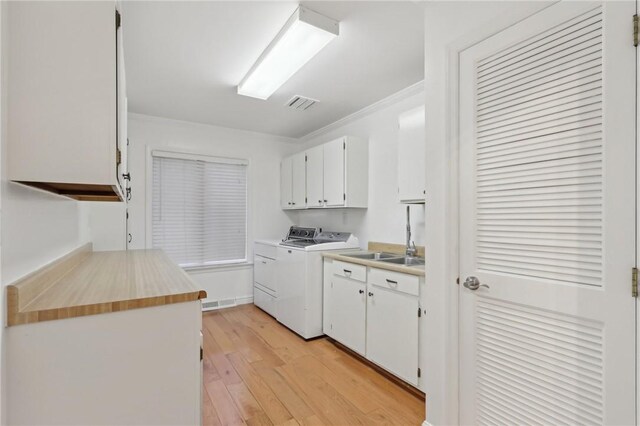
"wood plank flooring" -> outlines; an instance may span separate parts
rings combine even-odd
[[[203,314],[204,354],[203,423],[209,425],[420,425],[425,417],[425,402],[324,338],[307,342],[280,324],[274,319],[253,305],[242,306]]]

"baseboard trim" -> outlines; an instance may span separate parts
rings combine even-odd
[[[228,308],[239,306],[245,304],[249,304],[253,302],[253,296],[245,296],[243,297],[238,297],[229,299],[213,300],[208,300],[206,299],[202,301],[202,311],[205,312]]]
[[[238,297],[236,300],[237,305],[249,304],[253,303],[253,297],[251,294],[250,296]]]
[[[429,422],[428,423],[426,419],[424,422],[423,420],[422,426],[432,426]]]
[[[426,397],[425,393],[416,387],[408,383],[357,353],[328,336],[326,336],[327,340],[347,354],[375,370],[380,374],[396,384],[406,390],[411,394],[425,402]]]

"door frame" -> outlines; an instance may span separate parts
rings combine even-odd
[[[447,220],[444,226],[446,238],[445,249],[447,256],[446,268],[443,275],[443,282],[449,284],[445,286],[444,303],[447,310],[446,319],[448,336],[442,340],[445,357],[455,361],[455,365],[442,364],[446,366],[445,382],[433,386],[446,392],[441,409],[431,410],[427,409],[427,413],[437,411],[435,421],[429,416],[423,425],[434,423],[451,424],[459,424],[459,326],[458,321],[459,285],[454,285],[459,278],[459,226],[460,222],[459,207],[459,74],[460,70],[459,57],[463,51],[551,6],[560,0],[541,3],[539,7],[526,10],[510,11],[499,16],[484,25],[475,28],[446,47],[447,58],[446,65],[446,119],[445,156],[449,169],[448,175],[443,176],[448,195],[446,201]],[[637,169],[640,165],[640,149],[637,144],[640,139],[640,106],[636,104],[636,113],[638,120],[636,135],[636,212],[640,212],[640,174]],[[640,316],[636,300],[636,363],[640,365],[638,346],[640,339]],[[636,265],[640,265],[640,251],[637,246],[640,239],[640,227],[636,213]],[[638,77],[640,70],[640,55],[636,52],[636,93],[640,92]],[[640,407],[640,392],[636,392],[636,424],[638,424],[638,411]],[[636,383],[640,385],[640,368],[636,368]],[[636,0],[636,11],[638,11],[638,0]]]
[[[438,424],[459,424],[459,411],[460,407],[459,394],[459,309],[459,285],[455,285],[459,277],[459,227],[460,223],[459,198],[459,149],[460,145],[459,134],[459,81],[460,71],[459,56],[465,50],[551,6],[560,0],[556,0],[533,5],[515,10],[506,9],[501,15],[493,17],[491,21],[475,28],[446,47],[447,58],[446,85],[446,120],[445,155],[449,170],[448,175],[444,176],[447,195],[446,203],[447,219],[444,225],[446,239],[444,248],[447,256],[446,267],[443,275],[445,286],[446,327],[447,337],[442,339],[444,346],[442,353],[445,358],[454,361],[448,364],[444,359],[442,363],[445,367],[444,382],[432,387],[444,390],[442,407],[434,409],[427,407],[427,419],[423,425]],[[435,420],[428,414],[436,411]]]

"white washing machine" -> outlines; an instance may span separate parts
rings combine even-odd
[[[291,227],[287,236],[277,247],[276,262],[276,280],[277,290],[276,313],[275,317],[278,321],[306,339],[322,336],[323,272],[322,252],[332,250],[359,249],[358,239],[350,233],[342,232],[320,232],[318,228]]]

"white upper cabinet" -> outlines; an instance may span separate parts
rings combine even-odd
[[[342,138],[327,143],[323,145],[324,153],[323,181],[324,183],[324,201],[327,207],[337,207],[344,206],[346,202],[345,179],[345,165],[346,147],[345,142]]]
[[[292,182],[292,157],[287,157],[282,160],[281,165],[281,178],[280,183],[281,205],[282,209],[288,209],[292,208],[292,204],[293,196],[292,191],[293,187]]]
[[[7,4],[8,24],[7,50],[8,82],[8,175],[11,180],[81,200],[98,200],[117,201],[123,198],[121,182],[123,170],[118,170],[126,145],[124,66],[122,60],[122,31],[113,0],[90,2],[11,2]]]
[[[284,209],[301,209],[305,208],[306,188],[306,164],[304,152],[283,159],[281,163],[281,207]]]
[[[426,195],[426,183],[425,166],[426,162],[425,121],[425,110],[424,105],[404,113],[399,116],[398,121],[398,191],[400,203],[424,203]]]
[[[305,152],[286,158],[282,161],[281,174],[281,197],[283,209],[314,208],[366,208],[368,200],[368,144],[366,140],[353,137],[342,137],[330,142],[311,148]],[[291,175],[291,194],[288,183],[289,175]],[[292,172],[287,168],[291,166]]]
[[[306,153],[307,158],[306,171],[306,180],[307,206],[310,208],[319,207],[323,207],[325,202],[324,197],[324,183],[323,179],[324,173],[324,146],[320,145],[310,149]]]
[[[306,207],[306,174],[305,153],[300,153],[292,156],[292,207],[297,209]]]

